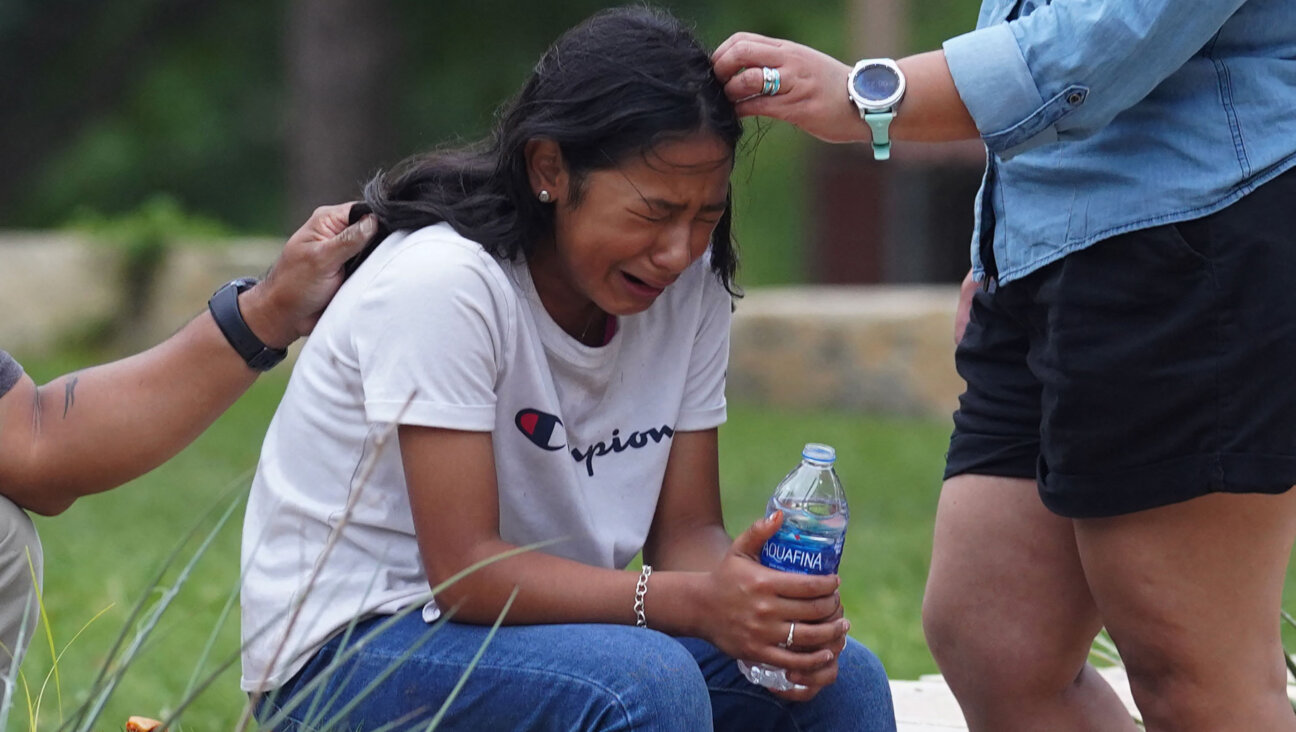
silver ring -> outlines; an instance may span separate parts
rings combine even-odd
[[[783,644],[783,648],[789,648],[793,645],[795,628],[795,623],[793,620],[790,625],[786,640]]]
[[[766,67],[762,67],[763,84],[760,95],[773,96],[777,94],[781,85],[781,74],[777,68]]]

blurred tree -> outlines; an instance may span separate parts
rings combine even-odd
[[[394,101],[393,62],[398,56],[389,2],[358,0],[288,0],[285,57],[289,95],[287,137],[288,221],[303,220],[316,205],[355,198],[361,184],[381,162],[397,151],[392,134]]]
[[[228,221],[241,228],[276,229],[283,212],[281,17],[260,3],[207,0],[3,0],[0,4],[0,67],[13,71],[0,94],[0,164],[5,173],[0,182],[0,225],[47,226],[63,223],[82,209],[107,213],[131,211],[159,192],[171,193],[184,208]]]
[[[0,217],[23,220],[23,213],[12,209],[23,199],[18,193],[39,175],[41,166],[84,129],[87,123],[113,107],[127,88],[158,61],[159,46],[152,40],[174,34],[181,26],[201,21],[217,3],[210,0],[177,0],[165,3],[148,0],[121,0],[110,5],[86,0],[9,0],[0,7],[0,67],[10,71],[0,89],[0,147]]]

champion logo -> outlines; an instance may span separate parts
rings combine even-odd
[[[656,428],[633,431],[623,438],[620,429],[613,429],[610,441],[600,441],[584,449],[577,447],[570,448],[569,453],[576,462],[583,463],[590,477],[594,476],[594,458],[619,453],[629,449],[637,449],[672,438],[675,430],[667,424]],[[525,407],[515,415],[515,424],[525,437],[534,444],[547,451],[554,451],[567,447],[562,421],[558,416]]]
[[[566,446],[565,439],[565,433],[558,436],[557,444],[552,444],[555,430],[563,425],[562,420],[554,415],[527,408],[520,410],[515,417],[515,423],[519,429],[532,443],[545,450],[554,451],[561,449]]]

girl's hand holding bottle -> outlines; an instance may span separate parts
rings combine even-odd
[[[842,617],[837,574],[813,575],[779,571],[760,565],[759,556],[766,541],[776,534],[784,521],[781,511],[757,521],[737,538],[718,567],[706,576],[706,586],[700,597],[699,634],[730,656],[787,669],[788,680],[805,688],[771,692],[792,701],[806,701],[837,678],[837,657],[845,643],[850,622]],[[785,645],[791,634],[791,646]]]

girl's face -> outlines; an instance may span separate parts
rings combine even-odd
[[[587,174],[578,204],[571,201],[570,180],[559,159],[553,166],[554,176],[532,173],[535,190],[548,190],[555,198],[555,231],[552,247],[541,247],[530,264],[542,300],[556,321],[575,334],[588,326],[590,316],[600,311],[615,315],[628,315],[646,310],[671,283],[707,249],[714,229],[725,210],[733,152],[715,135],[701,133],[660,144],[642,156],[634,156],[617,167]],[[543,169],[544,149],[560,158],[555,145],[535,151],[532,170]]]

